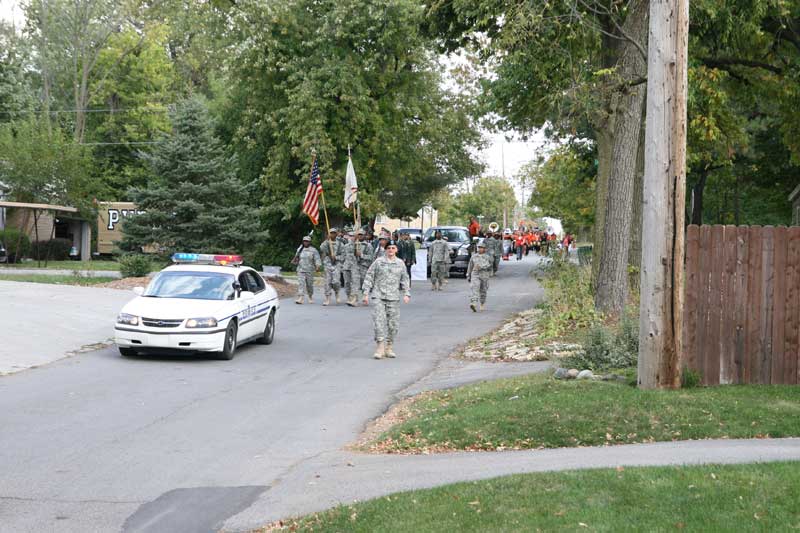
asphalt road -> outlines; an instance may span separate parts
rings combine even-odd
[[[305,464],[343,447],[360,433],[367,421],[381,414],[396,396],[426,377],[454,347],[497,326],[508,314],[533,306],[542,292],[528,274],[535,262],[532,258],[520,263],[504,263],[499,276],[492,281],[487,312],[474,314],[467,308],[468,288],[464,280],[452,279],[443,293],[432,293],[427,282],[413,282],[412,302],[401,309],[400,339],[396,343],[397,360],[374,361],[369,308],[298,306],[284,299],[273,346],[247,345],[230,362],[199,358],[121,358],[113,348],[97,351],[0,378],[0,532],[53,531],[197,532],[217,530],[227,519],[243,512],[256,524],[261,510],[252,504],[271,487],[280,492],[280,481]]]

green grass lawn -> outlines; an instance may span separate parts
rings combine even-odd
[[[367,447],[373,451],[415,453],[428,451],[548,448],[712,438],[745,438],[800,436],[800,387],[784,386],[731,386],[651,391],[640,390],[624,383],[593,381],[557,381],[545,375],[532,375],[424,394],[411,403],[407,420],[392,427]]]
[[[109,260],[73,261],[48,261],[47,266],[44,266],[44,260],[39,264],[42,266],[37,266],[37,261],[29,261],[21,263],[3,265],[1,267],[29,269],[43,268],[52,269],[81,270],[97,270],[120,271],[120,265],[117,261]]]
[[[284,530],[327,532],[436,532],[619,531],[787,531],[800,529],[800,463],[771,463],[754,465],[635,468],[592,470],[518,475],[477,482],[461,483],[428,490],[406,492],[353,505],[343,506],[285,524]]]
[[[28,282],[49,284],[72,285],[87,286],[114,281],[117,278],[103,277],[84,277],[69,275],[53,275],[41,274],[19,275],[4,275],[0,274],[0,281]]]

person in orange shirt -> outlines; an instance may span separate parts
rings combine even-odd
[[[514,237],[514,242],[516,250],[516,257],[517,261],[522,260],[523,253],[526,246],[525,237],[521,232],[517,232]]]
[[[472,238],[478,237],[479,231],[480,229],[480,225],[474,216],[470,216],[470,222],[468,226],[469,233],[472,241]]]

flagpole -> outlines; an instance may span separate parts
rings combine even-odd
[[[325,202],[324,191],[324,186],[322,183],[322,179],[320,174],[320,195],[322,200],[323,210],[325,218],[327,233],[328,236],[330,233],[330,228],[326,206]],[[311,169],[309,177],[309,180],[313,174],[314,164],[317,158],[316,150],[312,150],[312,160]]]

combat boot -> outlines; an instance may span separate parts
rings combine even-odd
[[[310,296],[309,295],[308,302],[309,304],[313,304],[314,302],[312,297]]]
[[[381,359],[384,357],[385,353],[385,349],[384,342],[382,341],[378,341],[376,347],[376,349],[373,355],[374,359]]]
[[[328,306],[330,303],[330,297],[331,296],[327,295],[325,297],[322,305],[324,306]]]
[[[302,304],[304,303],[304,299],[303,296],[299,296],[296,300],[295,303],[298,304]]]
[[[356,307],[357,305],[356,295],[352,295],[348,298],[347,303],[347,305],[352,307]]]
[[[477,310],[476,305],[473,301],[471,304],[470,302],[470,309],[474,312],[478,311]]]
[[[385,357],[390,358],[395,358],[396,354],[393,350],[393,343],[389,342],[387,342],[385,348]]]
[[[482,303],[480,305],[480,310],[481,312],[485,310],[485,305],[486,304]]]
[[[336,304],[340,304],[340,296],[338,290],[335,295],[335,302]]]

